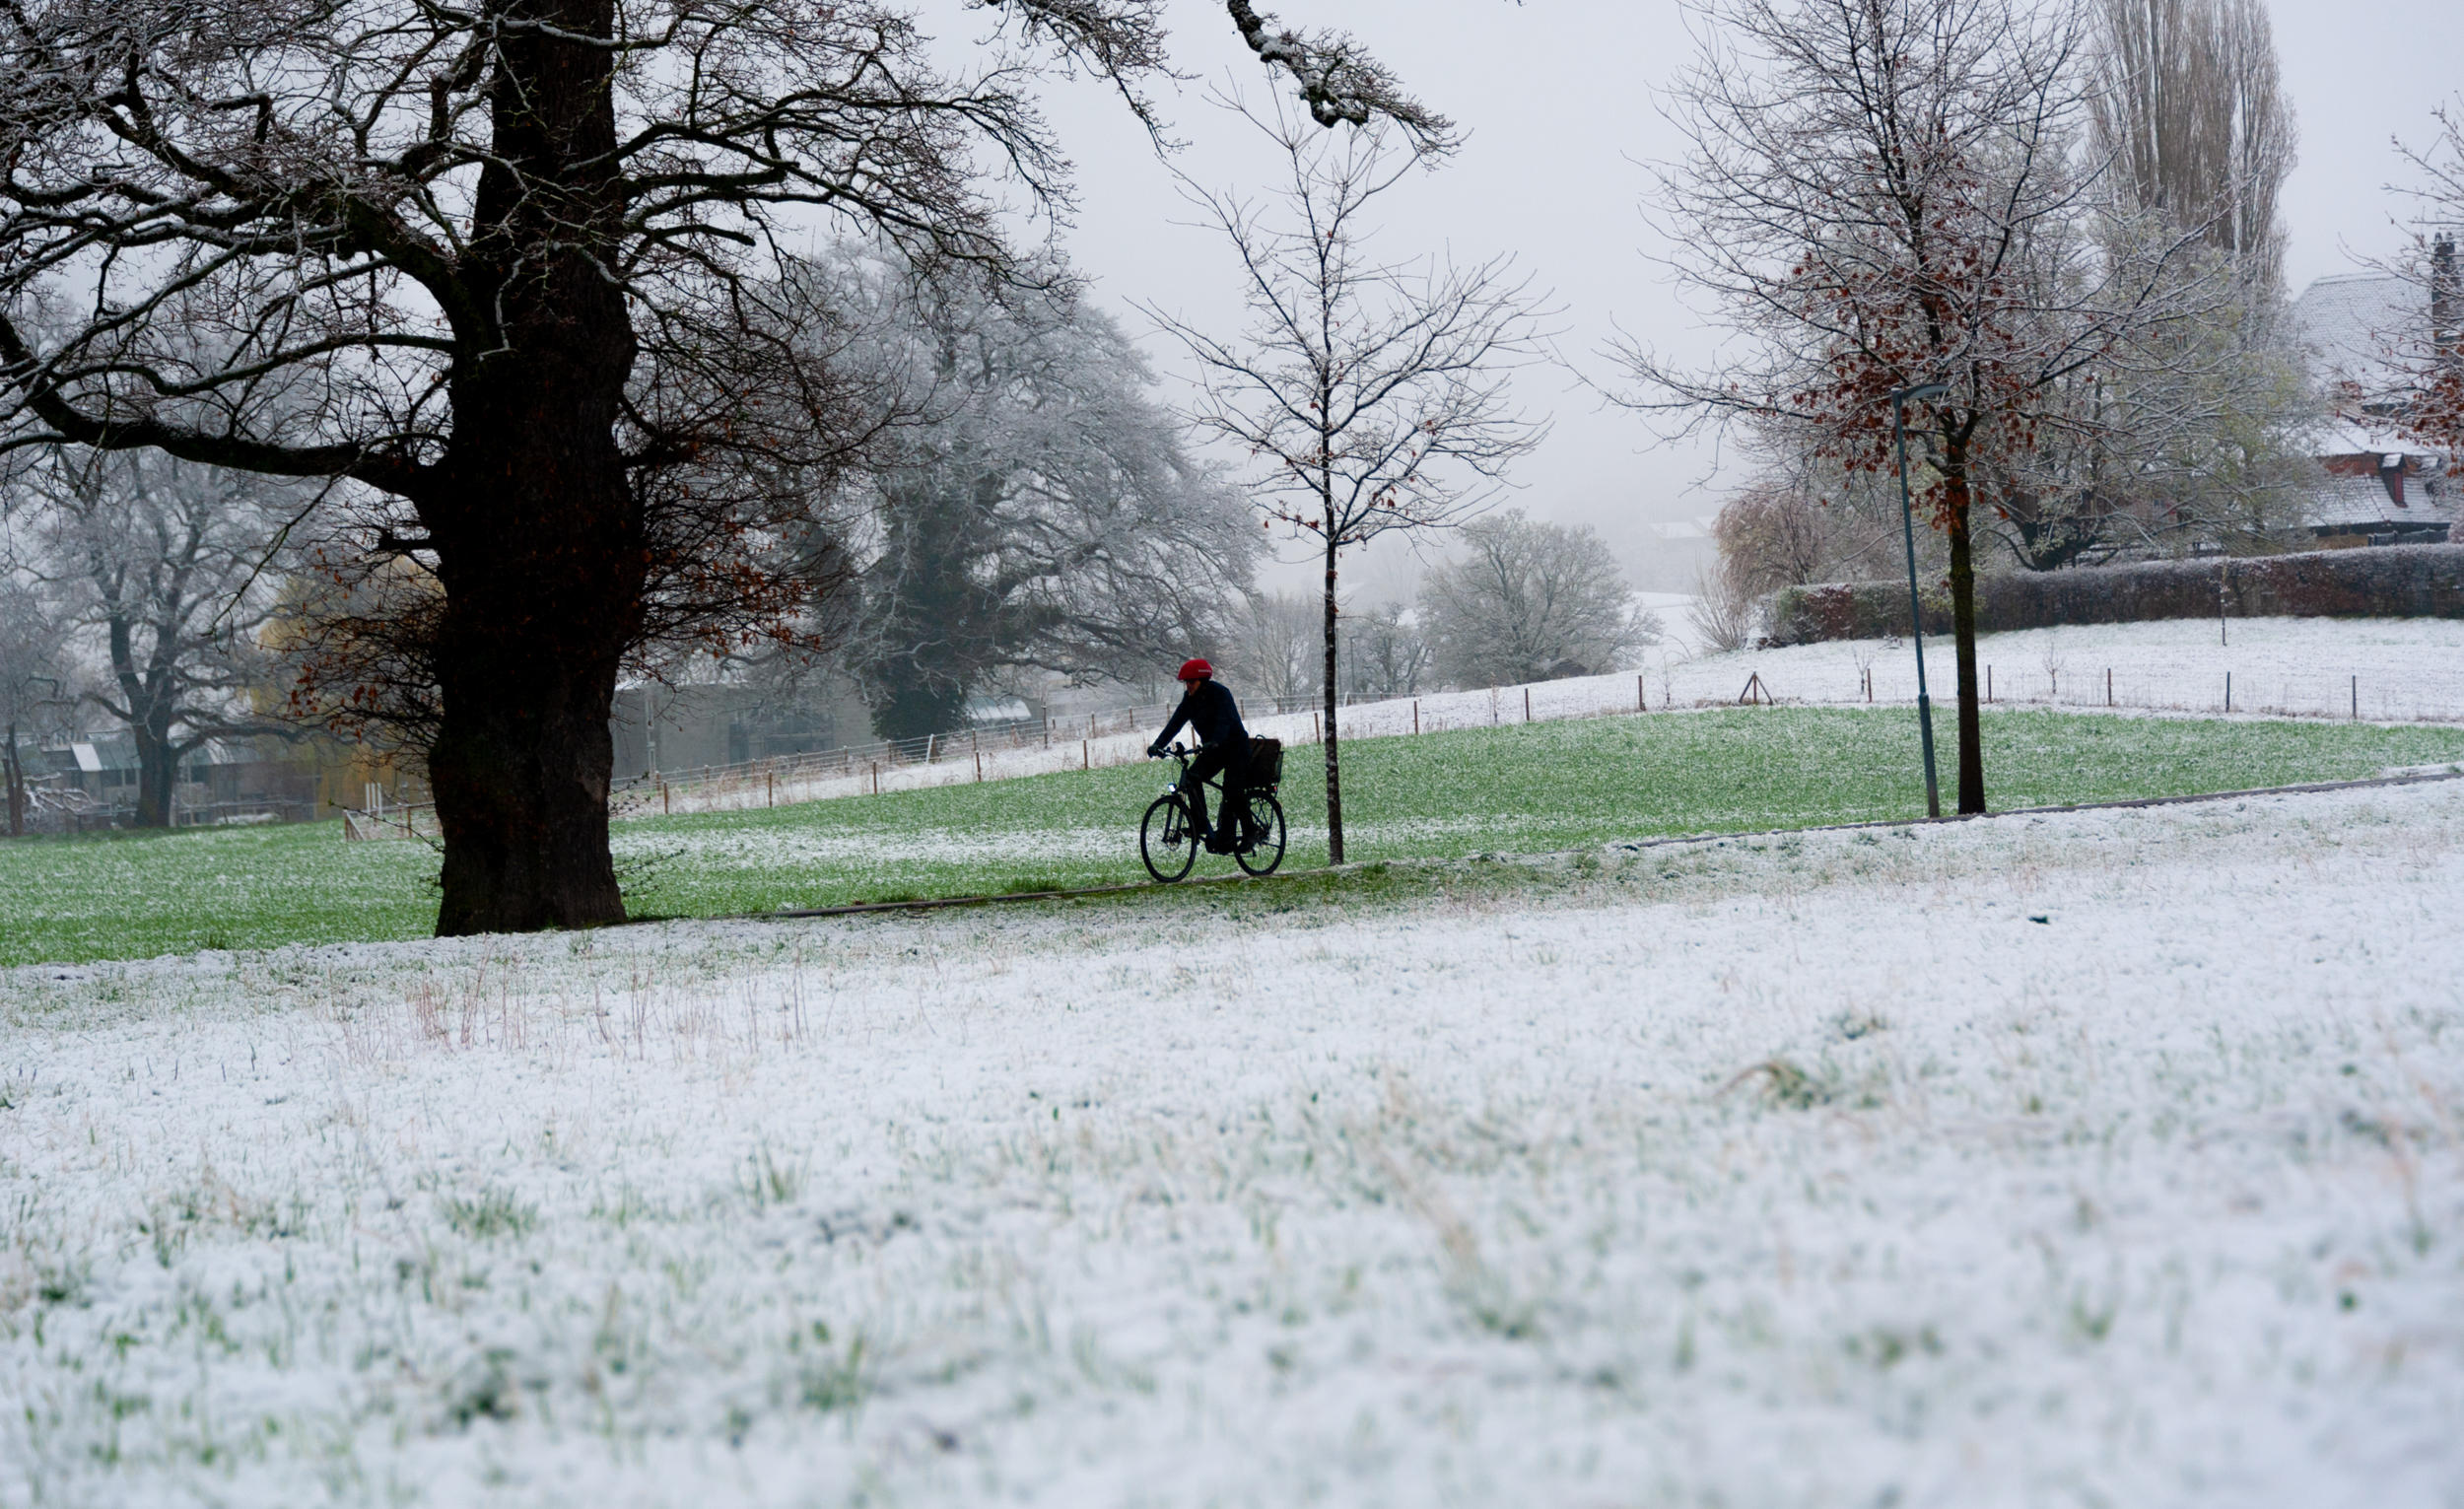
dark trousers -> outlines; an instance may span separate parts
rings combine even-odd
[[[1245,778],[1249,754],[1247,740],[1211,745],[1202,749],[1191,764],[1185,789],[1196,810],[1201,829],[1207,828],[1206,801],[1202,781],[1221,772],[1224,795],[1220,816],[1232,820],[1221,825],[1236,828],[1247,818],[1246,787]],[[1237,835],[1227,831],[1220,836],[1228,841]]]

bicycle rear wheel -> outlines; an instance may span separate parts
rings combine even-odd
[[[1140,826],[1140,851],[1145,866],[1157,881],[1169,883],[1185,878],[1194,864],[1198,843],[1188,809],[1177,792],[1157,797],[1147,808]]]
[[[1269,874],[1277,868],[1284,854],[1286,839],[1284,816],[1277,799],[1271,793],[1254,792],[1249,795],[1250,819],[1258,838],[1254,843],[1238,849],[1235,856],[1240,867],[1249,874],[1259,876]]]

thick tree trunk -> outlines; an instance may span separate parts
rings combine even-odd
[[[180,753],[171,739],[167,719],[150,714],[129,725],[138,761],[138,772],[135,827],[148,829],[171,827],[173,815],[172,805]]]
[[[1986,810],[1981,745],[1980,682],[1975,637],[1975,580],[1970,522],[1970,495],[1964,474],[1952,470],[1947,478],[1947,531],[1950,559],[1950,578],[1957,672],[1957,813],[1978,814]]]
[[[428,765],[445,846],[438,932],[445,935],[588,926],[622,920],[625,914],[610,856],[607,803],[614,757],[608,718],[616,680],[614,654],[579,667],[529,647],[510,646],[502,653],[468,653],[445,680],[445,719]]]
[[[1324,728],[1324,747],[1330,864],[1344,863],[1344,844],[1340,789],[1337,715],[1337,654],[1338,623],[1337,590],[1337,552],[1330,529],[1327,549],[1324,590],[1324,629],[1322,694]]]
[[[427,762],[445,846],[439,934],[582,926],[621,921],[625,915],[609,853],[607,804],[614,763],[609,719],[621,662],[641,613],[643,537],[612,438],[613,403],[596,412],[535,363],[521,364],[535,380],[517,382],[496,396],[503,422],[464,420],[457,425],[453,468],[469,481],[453,502],[429,512],[446,594],[436,659],[444,715]]]
[[[614,432],[636,350],[625,302],[591,251],[621,239],[610,49],[579,39],[612,34],[613,0],[502,0],[495,6],[534,25],[504,39],[492,112],[496,154],[478,179],[475,240],[465,270],[494,323],[464,335],[451,383],[454,425],[442,487],[417,500],[445,592],[436,662],[444,716],[428,762],[445,847],[440,934],[595,926],[625,917],[608,848],[607,800],[614,762],[609,718],[621,661],[640,625],[649,545]]]

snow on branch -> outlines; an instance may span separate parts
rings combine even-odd
[[[1405,93],[1393,73],[1365,52],[1349,34],[1325,29],[1307,34],[1277,29],[1273,17],[1257,11],[1245,0],[1227,0],[1228,10],[1245,42],[1266,65],[1283,70],[1297,83],[1314,121],[1329,128],[1341,124],[1364,126],[1380,118],[1392,121],[1403,129],[1418,152],[1445,152],[1455,144],[1455,123]]]

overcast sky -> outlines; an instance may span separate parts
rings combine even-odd
[[[1567,358],[1603,384],[1616,379],[1600,350],[1619,327],[1665,352],[1700,351],[1710,338],[1646,258],[1652,236],[1638,209],[1650,162],[1680,156],[1683,146],[1658,114],[1654,100],[1693,50],[1676,3],[1661,0],[1276,0],[1284,22],[1351,30],[1432,105],[1463,123],[1469,142],[1453,161],[1396,194],[1378,246],[1391,256],[1444,248],[1465,260],[1511,252],[1557,296]],[[2464,5],[2454,0],[2277,0],[2272,13],[2281,70],[2300,127],[2299,161],[2284,192],[2292,290],[2397,246],[2400,206],[2384,187],[2401,173],[2389,138],[2427,143],[2440,80],[2464,77]],[[1165,166],[1116,99],[1089,85],[1056,87],[1047,104],[1077,167],[1079,209],[1063,240],[1103,304],[1124,317],[1167,372],[1172,352],[1129,307],[1147,302],[1227,330],[1239,320],[1234,270],[1220,242],[1194,225]],[[1554,374],[1532,374],[1518,387],[1527,408],[1554,417],[1551,439],[1520,468],[1517,503],[1539,516],[1599,526],[1637,567],[1654,545],[1650,523],[1710,514],[1738,476],[1705,446],[1652,448],[1644,427]],[[1177,165],[1210,185],[1264,189],[1276,167],[1271,149],[1199,97],[1203,83],[1230,80],[1255,93],[1266,82],[1215,0],[1168,0],[1178,65],[1200,78],[1164,103],[1185,146]],[[1401,582],[1410,574],[1399,561],[1373,569],[1363,583]]]

